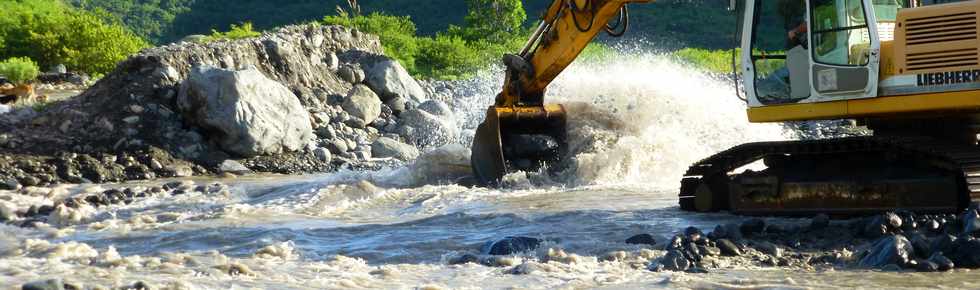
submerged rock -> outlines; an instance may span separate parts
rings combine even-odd
[[[679,272],[688,270],[691,266],[691,263],[685,255],[681,251],[677,250],[671,250],[660,260],[660,264],[662,264],[664,269],[670,271],[675,271]]]
[[[742,252],[740,248],[733,242],[727,239],[720,239],[716,241],[716,244],[720,250],[722,255],[727,256],[741,256]]]
[[[430,151],[425,153],[417,159],[410,168],[415,183],[420,185],[425,184],[438,184],[448,182],[457,182],[462,179],[471,177],[472,173],[470,165],[470,149],[458,144],[451,144]]]
[[[541,244],[541,240],[535,238],[525,237],[507,237],[500,240],[485,245],[484,253],[491,255],[511,255],[523,252],[533,251]]]
[[[22,285],[21,290],[64,290],[64,282],[60,279],[47,279],[49,280],[36,281],[27,283]]]
[[[909,264],[910,258],[914,250],[910,242],[903,235],[889,235],[878,240],[873,244],[868,254],[859,261],[860,267],[875,268],[880,268],[890,264],[902,266]]]
[[[223,149],[230,153],[245,157],[250,157],[299,150],[311,141],[314,136],[309,114],[294,94],[288,88],[277,82],[270,79],[254,68],[236,71],[204,66],[198,66],[193,69],[189,77],[181,86],[178,102],[179,107],[194,124],[215,132],[211,137]]]
[[[654,237],[650,234],[644,233],[645,234],[640,234],[630,237],[625,240],[625,243],[630,244],[638,244],[655,245],[656,241]]]

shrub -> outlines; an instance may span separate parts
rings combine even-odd
[[[0,0],[0,7],[6,7],[0,18],[0,39],[4,40],[0,50],[0,58],[20,57],[25,56],[37,61],[41,67],[48,67],[58,64],[64,64],[69,70],[85,72],[92,75],[108,73],[115,68],[116,63],[139,50],[148,46],[147,42],[138,37],[118,23],[105,21],[98,13],[76,10],[59,1],[41,0]]]
[[[398,61],[409,71],[415,73],[415,57],[419,50],[417,42],[419,38],[416,35],[416,26],[408,16],[393,16],[380,13],[373,13],[366,16],[356,15],[342,14],[335,16],[325,16],[322,22],[328,25],[338,25],[357,29],[361,31],[379,36],[386,55]]]
[[[12,82],[20,84],[32,81],[39,75],[40,71],[38,65],[28,57],[15,57],[7,59],[0,63],[0,74]]]
[[[231,39],[231,40],[257,37],[261,35],[261,33],[254,30],[252,22],[245,22],[239,25],[233,24],[230,25],[230,30],[226,32],[220,32],[216,30],[212,30],[211,36],[210,34],[207,40],[211,41],[212,40]]]
[[[426,76],[439,79],[456,79],[469,77],[473,75],[481,66],[486,64],[486,58],[481,56],[479,51],[472,49],[465,40],[458,36],[444,35],[440,35],[433,38],[424,38],[419,42],[420,52],[417,59],[418,64],[417,68],[419,73]]]

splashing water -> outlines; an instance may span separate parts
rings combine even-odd
[[[675,62],[669,56],[647,53],[623,55],[607,60],[576,63],[563,73],[549,88],[545,101],[565,104],[568,111],[570,143],[574,165],[562,181],[571,185],[617,185],[632,184],[662,188],[675,188],[689,165],[712,154],[736,145],[748,142],[782,140],[795,137],[794,132],[778,124],[750,124],[745,114],[745,103],[737,98],[730,81],[718,79]],[[465,115],[464,129],[472,130],[484,118],[485,108],[491,104],[495,93],[500,87],[501,72],[458,84],[453,106]],[[467,145],[472,141],[471,137],[460,141]]]

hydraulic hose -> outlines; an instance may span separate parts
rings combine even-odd
[[[581,32],[586,32],[592,29],[594,25],[596,9],[595,5],[592,0],[587,1],[587,8],[583,8],[579,8],[574,0],[569,0],[569,5],[572,10],[572,14],[571,17],[575,26]],[[587,26],[584,29],[576,16],[577,13],[586,12],[586,9],[590,9],[591,18]]]
[[[628,5],[624,4],[620,11],[619,18],[615,26],[611,26],[607,23],[605,26],[605,29],[608,34],[613,37],[620,37],[624,35],[628,30],[630,22],[628,7]],[[620,31],[614,31],[619,27]]]

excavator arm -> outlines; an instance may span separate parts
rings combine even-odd
[[[494,106],[489,108],[484,122],[478,127],[474,140],[471,161],[475,177],[482,185],[496,186],[507,172],[518,171],[532,172],[546,166],[551,170],[560,170],[559,165],[567,153],[566,130],[566,113],[563,106],[557,104],[545,105],[543,98],[547,87],[562,71],[570,65],[598,34],[605,31],[616,37],[625,33],[629,20],[627,5],[633,3],[648,3],[654,0],[555,0],[549,7],[537,28],[521,51],[516,54],[508,54],[503,57],[506,73],[503,89],[496,99]]]

